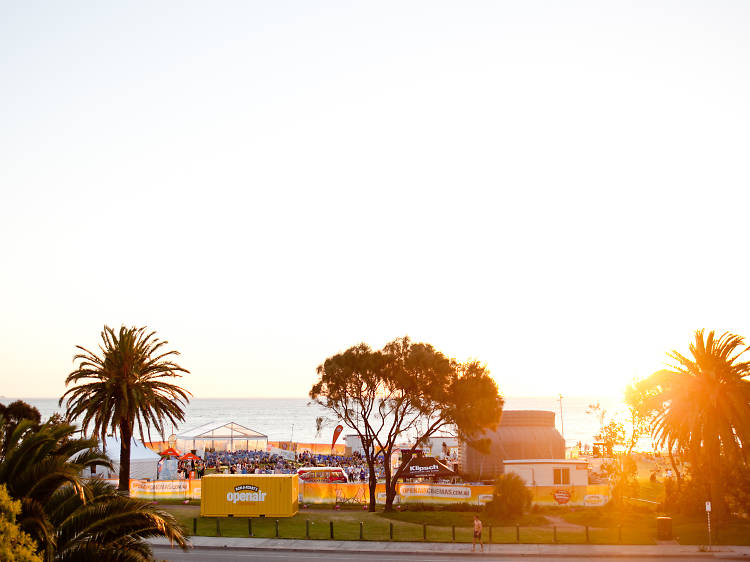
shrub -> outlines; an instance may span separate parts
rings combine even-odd
[[[501,520],[506,520],[519,519],[530,508],[532,497],[531,493],[526,486],[522,478],[513,473],[507,473],[499,476],[495,482],[495,489],[493,493],[493,499],[486,505],[486,512],[490,515]]]
[[[21,502],[12,500],[8,494],[5,486],[0,485],[0,560],[23,562],[41,562],[42,558],[36,553],[37,545],[29,536],[22,532],[16,523],[16,517],[21,511]]]

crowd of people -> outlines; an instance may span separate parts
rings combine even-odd
[[[214,473],[235,474],[295,474],[300,467],[340,467],[347,475],[350,482],[369,481],[369,470],[365,461],[357,451],[352,456],[313,454],[307,451],[295,454],[293,459],[269,452],[254,450],[206,452],[201,460],[179,460],[177,471],[179,478],[199,478],[206,474]],[[383,457],[379,456],[376,461],[376,476],[379,480],[384,476]]]

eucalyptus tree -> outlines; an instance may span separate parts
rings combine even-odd
[[[380,417],[387,421],[384,431],[378,433],[376,440],[387,461],[400,443],[407,436],[414,437],[407,452],[412,453],[439,431],[448,431],[466,442],[473,442],[487,429],[494,429],[500,421],[504,401],[486,366],[477,361],[461,363],[437,350],[430,344],[412,342],[407,336],[392,341],[383,348],[385,367],[383,374],[384,391],[378,404]],[[385,510],[391,511],[396,494],[396,486],[402,474],[403,464],[393,474],[390,463],[386,462],[384,468],[386,495]]]
[[[728,515],[722,473],[728,463],[748,463],[750,452],[750,362],[741,360],[741,356],[748,350],[742,337],[727,332],[718,337],[711,330],[706,337],[703,330],[697,330],[689,347],[689,357],[673,350],[668,356],[673,361],[669,369],[659,371],[635,385],[636,392],[631,392],[629,399],[650,421],[652,435],[662,447],[685,456],[693,466],[693,473],[707,484],[708,498],[712,503],[715,514],[721,520]]]
[[[178,352],[164,349],[168,342],[157,339],[155,332],[140,328],[122,326],[118,333],[106,325],[102,332],[99,354],[79,346],[73,361],[78,363],[77,368],[66,377],[66,385],[76,385],[66,391],[59,401],[61,406],[65,401],[67,419],[74,420],[80,418],[83,431],[88,433],[89,427],[104,442],[108,430],[120,437],[119,490],[125,494],[129,492],[131,441],[136,431],[142,440],[151,439],[151,429],[164,436],[166,421],[175,424],[184,420],[184,409],[191,395],[186,389],[164,380],[178,378],[189,372],[173,361]]]
[[[356,433],[361,442],[363,452],[369,473],[369,511],[375,511],[377,478],[375,469],[376,459],[376,437],[383,427],[386,420],[375,416],[383,387],[382,374],[384,361],[381,353],[372,351],[368,345],[363,343],[330,357],[317,367],[318,379],[310,391],[310,397],[317,403],[330,410],[345,425]]]
[[[386,510],[392,509],[401,468],[394,474],[391,469],[390,459],[400,441],[413,437],[412,452],[423,442],[440,430],[449,429],[464,439],[471,440],[484,430],[499,423],[503,402],[495,382],[486,367],[477,362],[460,363],[446,356],[428,344],[411,342],[407,336],[390,342],[382,350],[374,351],[364,343],[327,359],[318,369],[318,380],[309,394],[316,402],[329,409],[360,437],[370,474],[370,510],[375,511],[376,495],[375,455],[383,454],[386,495]]]

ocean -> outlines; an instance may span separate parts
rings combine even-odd
[[[256,398],[230,399],[196,398],[191,401],[186,410],[185,422],[178,427],[168,427],[165,437],[213,421],[232,421],[267,435],[270,441],[330,442],[334,428],[339,421],[332,418],[329,411],[305,398]],[[560,415],[560,404],[557,397],[506,397],[504,409],[515,410],[546,410],[555,412],[556,427],[562,432],[569,447],[579,442],[591,444],[599,428],[599,420],[594,416],[586,413],[587,406],[598,401],[607,412],[608,417],[619,412],[626,421],[626,409],[622,401],[614,398],[571,397],[562,399],[562,425]],[[62,413],[62,408],[58,407],[56,399],[20,398],[39,409],[44,420],[57,411]],[[327,419],[321,433],[316,433],[316,418],[321,416]],[[17,398],[2,398],[2,402],[6,404]],[[344,434],[352,433],[345,427]],[[159,438],[152,434],[154,440]]]

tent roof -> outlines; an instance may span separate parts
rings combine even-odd
[[[214,421],[202,425],[177,435],[177,439],[185,440],[200,439],[267,439],[268,436],[243,426],[234,422],[220,422]]]
[[[179,457],[182,453],[175,449],[171,447],[170,447],[165,450],[160,452],[161,457],[162,456],[169,457]]]
[[[160,455],[145,446],[142,442],[132,439],[131,444],[131,461],[136,460],[154,460],[158,461],[161,458]],[[120,439],[113,436],[107,436],[105,440],[106,453],[115,461],[119,461]]]

